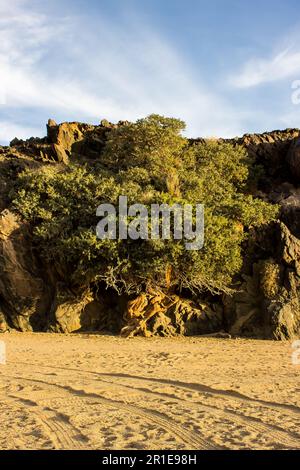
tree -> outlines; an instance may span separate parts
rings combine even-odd
[[[251,162],[242,148],[216,141],[209,141],[192,145],[182,134],[184,123],[179,120],[152,115],[135,123],[126,123],[111,131],[103,152],[93,166],[83,166],[71,164],[67,167],[49,166],[35,172],[24,172],[17,180],[13,206],[32,224],[35,242],[42,257],[57,266],[63,266],[72,284],[81,286],[102,281],[119,292],[136,293],[149,290],[162,291],[168,295],[183,288],[195,291],[225,292],[229,290],[232,278],[240,269],[242,261],[241,246],[249,227],[266,223],[276,217],[276,207],[254,198],[247,193],[247,183]],[[96,238],[96,208],[103,203],[117,204],[119,195],[127,195],[129,204],[142,203],[149,208],[152,203],[183,204],[205,203],[205,245],[201,251],[186,251],[183,240],[100,240]]]

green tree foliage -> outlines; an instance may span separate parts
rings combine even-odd
[[[241,268],[241,245],[249,227],[267,223],[276,217],[277,208],[251,196],[247,191],[247,183],[251,162],[242,148],[216,141],[192,144],[182,135],[185,125],[179,120],[152,115],[135,123],[126,123],[110,132],[106,147],[96,163],[85,167],[72,164],[66,167],[51,165],[34,172],[23,172],[17,181],[13,205],[32,225],[35,241],[42,257],[58,266],[63,266],[73,284],[82,285],[101,281],[121,292],[137,293],[148,286],[165,289],[209,290],[213,292],[228,291],[232,278]],[[127,195],[129,204],[142,203],[150,207],[151,203],[186,204],[204,203],[205,207],[205,245],[201,251],[186,251],[184,241],[174,240],[100,240],[96,238],[96,208],[102,203],[118,204],[119,195]]]

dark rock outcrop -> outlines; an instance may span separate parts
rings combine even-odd
[[[22,331],[30,331],[34,329],[42,329],[46,319],[49,314],[51,303],[51,289],[43,276],[42,269],[37,263],[37,261],[32,251],[28,226],[17,218],[15,214],[5,209],[0,215],[0,290],[1,324],[5,326],[9,322],[12,326]],[[7,316],[4,320],[4,312]]]
[[[64,332],[69,333],[80,330],[84,327],[89,330],[92,325],[93,318],[90,319],[90,322],[86,321],[88,320],[84,314],[87,305],[93,301],[93,297],[90,291],[78,292],[75,294],[71,292],[65,287],[58,284],[56,288],[56,292],[53,300],[51,316],[52,320],[49,326],[49,331]]]
[[[186,336],[197,335],[203,335],[212,333],[222,329],[222,309],[220,305],[210,305],[187,299],[182,298],[176,295],[168,296],[160,292],[150,292],[141,294],[138,298],[128,302],[127,310],[124,316],[125,324],[121,332],[122,336],[129,337],[137,335],[142,335],[148,337],[156,335],[165,336],[171,336],[182,335]]]
[[[99,158],[99,155],[103,149],[107,136],[112,128],[116,126],[105,120],[101,121],[100,125],[95,125],[76,122],[65,122],[57,125],[53,119],[49,119],[47,126],[47,136],[44,138],[31,138],[25,141],[16,138],[11,141],[8,152],[6,150],[2,153],[11,153],[19,157],[26,156],[36,160],[44,162],[56,162],[68,164],[70,156],[74,160],[78,157],[84,159]]]
[[[287,155],[287,162],[289,166],[290,171],[294,178],[297,182],[300,182],[300,138],[297,138],[291,145],[289,151]]]
[[[276,131],[260,134],[247,134],[240,138],[227,140],[227,142],[231,142],[232,144],[242,146],[247,150],[248,154],[253,160],[264,168],[265,174],[264,182],[266,189],[270,189],[276,183],[288,181],[297,179],[293,166],[289,164],[290,154],[290,150],[298,140],[300,136],[300,129],[288,129],[284,131]]]
[[[17,174],[27,168],[34,170],[43,165],[67,165],[70,160],[86,162],[100,160],[102,151],[111,130],[116,126],[104,120],[98,125],[93,125],[75,122],[58,124],[49,119],[46,138],[32,138],[25,141],[15,138],[9,147],[0,147],[0,333],[13,328],[23,331],[47,331],[66,332],[99,330],[120,331],[127,336],[138,334],[150,335],[190,335],[211,334],[224,329],[232,335],[282,339],[300,337],[300,130],[296,129],[249,135],[227,141],[235,145],[243,146],[253,160],[262,170],[257,185],[253,190],[256,196],[280,206],[280,221],[253,233],[244,247],[244,266],[235,280],[235,293],[231,296],[216,296],[212,299],[203,298],[195,299],[173,296],[171,300],[148,293],[133,300],[119,298],[116,294],[104,292],[93,292],[93,287],[83,290],[79,287],[68,285],[68,275],[62,266],[45,266],[34,249],[29,226],[8,209],[10,192]],[[133,312],[131,301],[135,307]]]
[[[282,223],[276,223],[269,232],[270,238],[265,238],[261,252],[256,254],[256,258],[262,258],[252,263],[249,274],[243,274],[241,282],[236,293],[231,297],[225,297],[224,302],[225,316],[229,332],[233,335],[279,339],[285,339],[298,337],[300,333],[300,240],[293,236],[287,227]]]

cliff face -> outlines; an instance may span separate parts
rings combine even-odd
[[[152,334],[192,334],[213,333],[223,329],[232,334],[281,339],[300,336],[300,129],[288,129],[269,133],[249,135],[227,141],[234,145],[246,147],[248,153],[262,169],[259,185],[253,189],[257,197],[280,205],[280,220],[261,230],[253,230],[244,248],[244,267],[235,280],[235,292],[233,296],[228,296],[200,299],[178,299],[177,303],[165,309],[165,314],[156,317],[152,323]],[[118,333],[124,324],[123,314],[131,309],[126,307],[128,299],[104,290],[96,295],[90,291],[72,291],[63,266],[49,266],[42,262],[33,245],[29,226],[9,209],[9,194],[17,174],[27,168],[34,170],[49,162],[55,165],[67,165],[70,159],[87,164],[100,156],[110,131],[115,126],[104,120],[97,126],[80,123],[63,123],[59,125],[49,119],[46,138],[23,141],[14,138],[9,147],[0,147],[0,332],[14,328],[24,331],[56,331],[69,332],[81,330],[109,330]],[[148,296],[139,310],[143,316],[155,300]]]

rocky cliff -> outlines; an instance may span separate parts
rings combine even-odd
[[[47,136],[42,139],[32,138],[26,141],[14,139],[8,147],[0,147],[0,331],[7,331],[12,328],[20,330],[72,332],[82,330],[128,331],[132,334],[158,334],[165,335],[188,334],[212,334],[221,330],[231,334],[255,337],[282,339],[300,336],[300,130],[296,129],[244,136],[228,141],[235,146],[243,146],[261,171],[258,184],[253,189],[255,196],[280,206],[279,220],[262,229],[251,232],[244,247],[244,266],[236,278],[232,295],[206,296],[202,298],[183,298],[175,296],[167,301],[149,293],[139,300],[139,304],[135,310],[147,323],[147,328],[135,330],[135,323],[130,314],[132,300],[106,290],[94,292],[85,289],[74,292],[68,282],[68,275],[62,266],[50,266],[41,260],[32,241],[30,226],[19,217],[10,207],[10,193],[17,175],[25,169],[35,170],[50,162],[54,165],[67,165],[70,160],[90,165],[101,153],[110,131],[115,125],[103,120],[99,126],[73,122],[58,125],[50,119],[47,126]]]

